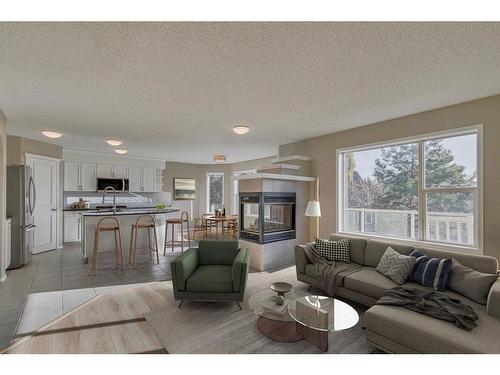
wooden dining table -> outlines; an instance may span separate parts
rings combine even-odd
[[[223,225],[224,227],[224,222],[229,222],[237,220],[237,218],[232,216],[209,216],[204,218],[206,221],[210,221],[214,222],[216,230],[216,237],[220,236],[219,235],[219,228],[218,224],[221,223],[221,233],[223,236],[224,232]]]

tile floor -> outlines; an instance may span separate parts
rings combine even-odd
[[[34,256],[31,263],[19,269],[8,271],[8,278],[0,287],[0,348],[8,345],[13,341],[36,330],[42,326],[88,300],[97,295],[129,286],[135,284],[166,280],[170,279],[169,262],[180,254],[180,248],[173,252],[168,252],[166,257],[160,256],[160,261],[158,265],[149,261],[149,256],[142,252],[138,257],[136,269],[129,265],[123,270],[115,264],[114,253],[103,254],[100,260],[100,265],[98,273],[93,276],[88,266],[82,262],[78,245],[67,245],[61,250],[55,250]]]

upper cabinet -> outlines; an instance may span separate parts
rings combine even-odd
[[[96,191],[96,163],[68,161],[64,161],[64,191]]]
[[[128,178],[128,171],[129,167],[127,166],[121,165],[101,164],[97,164],[97,177],[104,178]]]
[[[76,161],[64,161],[64,191],[97,191],[97,178],[129,178],[129,191],[134,193],[147,192],[162,192],[162,169],[157,169],[153,167],[142,167],[96,163]]]
[[[129,190],[132,192],[155,192],[160,191],[157,189],[156,178],[156,169],[152,167],[129,167]]]

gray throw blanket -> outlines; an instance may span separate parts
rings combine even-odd
[[[328,294],[328,296],[332,297],[336,294],[338,287],[342,285],[344,278],[354,270],[349,271],[347,265],[344,263],[340,263],[336,264],[336,262],[327,260],[319,255],[312,246],[304,246],[303,248],[306,256],[316,269],[317,272],[321,275],[320,284],[321,289]]]
[[[417,312],[442,320],[454,323],[458,328],[469,331],[477,326],[478,315],[473,310],[470,306],[463,303],[457,299],[435,291],[416,288],[410,289],[401,287],[397,287],[392,289],[385,291],[383,296],[378,300],[377,304],[386,305],[402,306],[410,310]]]

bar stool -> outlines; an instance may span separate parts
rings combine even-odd
[[[189,223],[189,219],[187,211],[183,211],[180,218],[174,218],[166,220],[165,232],[164,255],[165,257],[167,247],[170,243],[172,248],[172,253],[174,250],[174,246],[181,244],[182,253],[184,250],[184,222],[187,226],[188,248],[191,246],[190,240]],[[181,241],[175,240],[174,237],[174,228],[176,224],[180,224],[181,234]],[[171,229],[172,239],[169,241],[167,241],[168,225],[171,224]]]
[[[157,263],[159,265],[159,250],[156,229],[156,223],[154,217],[150,215],[143,215],[138,217],[135,223],[131,225],[131,236],[130,241],[129,260],[129,264],[136,266],[137,245],[138,229],[147,229],[148,240],[148,244],[150,260],[152,260],[152,253],[156,253]],[[154,238],[154,247],[152,247],[151,235],[153,232]]]
[[[95,228],[95,234],[93,250],[93,264],[92,269],[95,276],[97,271],[98,255],[99,236],[101,232],[111,231],[115,232],[114,233],[116,259],[117,264],[121,263],[122,270],[124,268],[123,253],[122,242],[121,229],[119,221],[114,217],[107,216],[100,219],[97,224]]]

